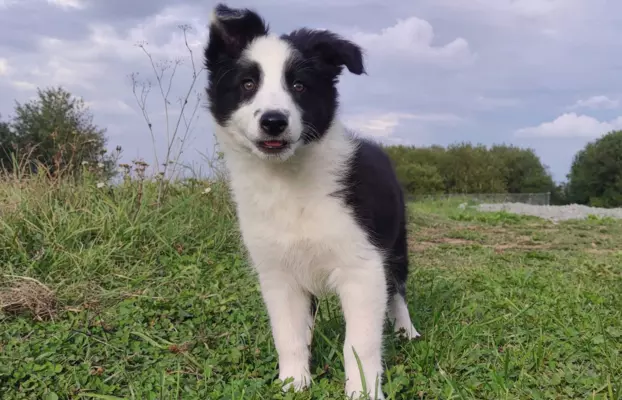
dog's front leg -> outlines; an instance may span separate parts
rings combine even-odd
[[[344,358],[346,382],[345,390],[348,397],[354,395],[355,399],[366,393],[373,399],[384,399],[382,388],[382,341],[383,327],[387,305],[387,293],[383,268],[381,263],[364,262],[363,264],[345,273],[338,289],[346,323],[346,333],[344,347]],[[361,370],[355,356],[360,360]],[[362,377],[366,380],[363,384]]]
[[[294,378],[293,382],[284,386],[283,390],[288,390],[291,385],[296,390],[300,390],[310,385],[310,374],[309,370],[310,354],[309,344],[312,332],[311,299],[309,294],[298,285],[294,281],[285,271],[272,271],[260,273],[260,282],[262,294],[269,316],[274,340],[279,359],[279,379],[284,381],[288,378]]]

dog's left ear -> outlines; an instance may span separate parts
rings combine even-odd
[[[364,66],[362,49],[356,44],[328,30],[318,30],[300,29],[289,34],[287,38],[292,41],[305,52],[313,56],[317,56],[327,64],[337,68],[339,73],[344,65],[353,74],[360,75],[366,73]]]
[[[208,66],[217,62],[223,56],[234,58],[239,57],[242,52],[249,43],[258,36],[262,36],[268,33],[269,28],[260,15],[250,9],[242,8],[231,8],[219,2],[213,10],[209,27],[209,42],[205,50],[205,59]]]

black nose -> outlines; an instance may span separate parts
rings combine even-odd
[[[272,136],[276,136],[281,134],[286,128],[288,124],[288,117],[284,113],[277,111],[268,111],[263,114],[260,119],[260,125],[263,131],[267,134]]]

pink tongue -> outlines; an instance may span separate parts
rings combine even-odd
[[[282,142],[278,141],[265,141],[264,144],[269,147],[280,147],[282,146]]]

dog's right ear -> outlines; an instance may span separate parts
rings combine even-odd
[[[213,10],[209,26],[209,41],[204,54],[206,65],[208,68],[224,56],[232,58],[237,58],[249,43],[256,37],[266,35],[269,29],[262,18],[255,12],[246,8],[234,9],[220,3]]]

